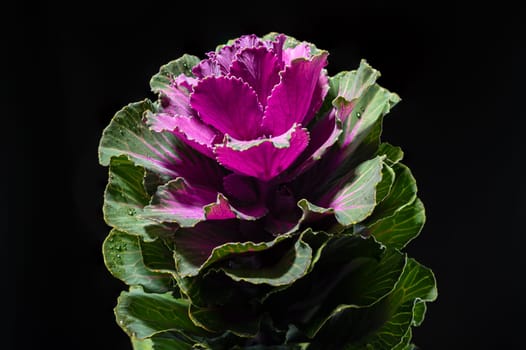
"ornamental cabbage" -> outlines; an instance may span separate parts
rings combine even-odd
[[[411,349],[411,326],[418,326],[423,320],[426,302],[436,299],[436,287],[433,273],[400,250],[418,235],[426,219],[411,171],[401,163],[402,149],[380,141],[383,116],[399,101],[399,97],[375,83],[380,74],[363,60],[357,70],[328,76],[326,70],[328,52],[282,34],[272,33],[262,38],[245,34],[207,54],[206,60],[188,54],[162,67],[149,83],[159,100],[133,103],[118,112],[104,131],[99,146],[99,162],[110,169],[103,210],[106,222],[113,228],[103,246],[105,264],[111,273],[131,287],[119,297],[115,312],[118,323],[131,338],[134,349],[369,349]]]

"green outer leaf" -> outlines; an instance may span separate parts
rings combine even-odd
[[[323,231],[314,231],[310,228],[302,232],[302,238],[305,242],[309,244],[314,253],[309,268],[308,272],[312,271],[315,265],[321,258],[324,250],[330,240],[331,236],[327,233]]]
[[[195,349],[192,342],[183,340],[183,339],[163,333],[160,333],[149,338],[143,339],[132,338],[132,342],[133,350],[190,350]]]
[[[388,249],[384,253],[380,261],[362,258],[351,261],[352,266],[355,270],[350,272],[338,285],[333,293],[328,296],[324,306],[314,315],[305,328],[305,333],[312,338],[331,318],[347,309],[356,309],[370,307],[381,300],[392,292],[403,271],[406,261],[405,256],[396,250]],[[335,305],[335,303],[340,303],[329,312],[328,305]]]
[[[160,67],[160,71],[151,78],[150,83],[151,90],[156,93],[160,92],[166,88],[169,87],[172,80],[181,74],[188,76],[193,76],[192,72],[192,68],[200,62],[200,59],[197,57],[192,55],[184,54],[183,56],[164,65]]]
[[[280,327],[286,326],[290,323],[294,323],[307,335],[312,337],[332,316],[347,308],[370,307],[392,291],[402,272],[405,262],[405,257],[396,250],[386,250],[372,238],[364,238],[359,236],[343,235],[333,235],[328,242],[316,242],[317,250],[323,250],[310,273],[285,289],[270,293],[263,300]]]
[[[371,214],[376,204],[376,186],[381,181],[382,171],[382,157],[376,157],[359,165],[354,171],[355,178],[341,190],[336,194],[335,198],[338,198],[337,202],[333,204],[335,216],[339,223],[345,226],[351,225],[361,221]]]
[[[385,155],[386,157],[385,161],[388,165],[392,166],[397,163],[403,159],[404,153],[400,147],[391,145],[392,144],[386,143],[385,142],[380,144],[376,154],[377,155],[382,156],[380,155]]]
[[[363,94],[369,87],[373,85],[380,76],[380,72],[374,69],[362,58],[358,70],[347,72],[340,72],[335,78],[337,81],[337,87],[338,89],[337,96],[342,97],[348,102],[353,102],[363,95]],[[332,85],[336,85],[336,80]]]
[[[145,242],[139,239],[144,263],[147,268],[154,272],[167,273],[173,276],[175,273],[175,265],[173,248],[171,246],[174,244],[169,240],[165,241],[160,238],[153,243]]]
[[[104,194],[104,204],[103,208],[104,218],[107,224],[119,230],[127,233],[133,235],[141,236],[145,241],[151,241],[155,239],[160,235],[171,235],[173,229],[165,225],[159,225],[154,222],[141,217],[144,206],[148,204],[151,196],[146,192],[143,182],[145,173],[144,168],[137,166],[130,160],[124,156],[111,158],[109,166],[109,181]]]
[[[177,174],[174,170],[174,164],[179,163],[179,158],[177,154],[178,142],[176,136],[169,132],[152,132],[142,120],[144,113],[148,111],[155,111],[156,109],[153,103],[147,99],[140,102],[132,103],[117,112],[109,124],[104,130],[99,146],[99,160],[100,164],[106,166],[110,164],[110,159],[115,156],[125,155],[136,164],[150,170],[163,175],[176,178]]]
[[[380,73],[367,64],[365,60],[361,60],[358,70],[348,71],[343,71],[338,73],[334,76],[329,78],[329,88],[321,110],[321,115],[324,115],[334,106],[335,100],[339,95],[344,99],[346,98],[342,94],[342,92],[346,94],[348,103],[355,104],[357,98],[370,86],[375,83],[376,78],[380,76]]]
[[[349,350],[376,349],[391,349],[396,346],[404,343],[406,335],[412,323],[416,307],[417,321],[422,321],[422,315],[420,307],[414,306],[422,301],[434,301],[437,296],[436,281],[431,270],[418,263],[413,259],[409,259],[403,273],[398,282],[394,291],[382,302],[381,308],[383,316],[386,321],[376,330],[363,338],[358,342],[344,348]]]
[[[413,320],[412,325],[416,327],[420,326],[424,320],[427,309],[426,301],[418,300],[415,305],[413,315]]]
[[[278,286],[289,285],[306,274],[311,262],[312,256],[312,250],[309,245],[304,242],[299,238],[293,248],[283,255],[275,265],[269,267],[265,267],[257,269],[240,269],[222,268],[225,274],[236,281],[245,281],[254,284],[266,284],[274,286]]]
[[[147,290],[153,292],[165,292],[171,289],[173,285],[172,278],[169,274],[156,272],[147,267],[144,262],[144,259],[166,248],[160,240],[149,243],[143,243],[147,250],[144,252],[141,248],[140,238],[114,229],[110,233],[103,244],[103,253],[106,266],[113,276],[121,280],[129,285],[141,285]]]
[[[200,336],[210,336],[210,334],[201,328],[197,327],[190,319],[188,315],[189,302],[184,299],[177,299],[173,297],[171,293],[157,294],[144,292],[141,287],[133,287],[129,292],[123,291],[118,299],[118,303],[114,310],[117,322],[129,336],[139,338],[147,338],[160,333],[168,331],[182,332]]]
[[[342,96],[338,96],[333,102],[334,107],[338,110],[337,114],[343,121],[343,132],[340,138],[340,146],[349,142],[344,140],[350,135],[354,135],[350,141],[345,152],[350,156],[366,138],[378,121],[391,110],[392,107],[398,103],[399,97],[376,84],[371,86],[354,102],[349,101]],[[351,110],[350,115],[346,115]],[[344,83],[340,80],[340,84]]]
[[[400,249],[404,247],[412,240],[418,236],[425,223],[426,218],[424,207],[420,199],[416,198],[410,205],[404,207],[393,215],[377,221],[368,227],[369,233],[373,235],[378,241],[387,246]]]
[[[235,255],[251,252],[263,251],[272,247],[282,241],[291,237],[290,235],[282,235],[269,242],[235,242],[223,243],[217,246],[210,252],[205,250],[193,249],[188,249],[190,245],[194,245],[198,243],[194,232],[182,229],[177,232],[175,239],[176,245],[175,249],[177,253],[175,256],[177,269],[181,277],[189,277],[197,275],[207,267],[214,263]]]
[[[409,168],[401,163],[397,163],[392,167],[395,172],[395,179],[390,192],[385,198],[385,199],[376,206],[373,213],[367,220],[366,224],[369,225],[376,223],[378,221],[393,215],[407,206],[411,204],[415,200],[417,191],[416,181],[413,176]]]
[[[385,199],[391,190],[395,178],[395,174],[391,167],[385,163],[384,159],[384,165],[382,169],[382,178],[376,187],[376,202],[378,203]]]
[[[436,284],[436,280],[432,271],[412,258],[408,258],[408,263],[401,278],[398,283],[395,291],[390,298],[393,300],[398,300],[399,304],[416,299],[428,302],[436,300],[438,294]]]
[[[203,328],[211,332],[222,332],[229,331],[241,337],[254,337],[258,332],[261,319],[261,315],[259,315],[253,310],[251,310],[249,305],[242,306],[234,305],[230,305],[226,308],[216,307],[198,307],[192,304],[189,309],[189,315],[193,322]]]
[[[412,337],[412,329],[410,328],[409,327],[406,333],[402,338],[400,343],[392,349],[395,350],[410,350],[412,345],[410,344]]]

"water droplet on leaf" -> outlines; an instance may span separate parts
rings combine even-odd
[[[123,320],[119,320],[119,324],[122,325],[124,324],[124,321]]]
[[[122,137],[125,133],[124,130],[124,129],[121,128],[120,130],[119,128],[119,132]]]
[[[129,208],[127,212],[129,214],[127,215],[134,216],[136,214],[136,210],[133,208]]]
[[[361,113],[359,112],[357,112],[356,115],[357,118],[361,118]]]

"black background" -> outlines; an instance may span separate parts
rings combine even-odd
[[[384,140],[402,146],[419,186],[419,193],[427,209],[428,221],[421,236],[408,247],[409,253],[436,272],[440,299],[429,306],[425,324],[415,331],[414,341],[424,349],[522,349],[526,290],[524,280],[526,234],[521,215],[525,210],[524,161],[524,64],[526,57],[520,12],[503,7],[486,9],[423,5],[397,5],[390,1],[354,2],[288,6],[283,3],[173,3],[169,5],[82,5],[35,5],[24,2],[4,8],[3,83],[2,169],[3,229],[0,245],[2,274],[1,291],[1,349],[131,349],[127,337],[115,323],[112,309],[124,285],[110,275],[102,263],[101,244],[109,229],[103,222],[101,208],[107,170],[97,164],[97,144],[102,131],[116,111],[128,103],[152,97],[147,83],[159,66],[187,52],[198,56],[231,38],[247,33],[281,32],[311,42],[330,52],[328,71],[332,75],[344,69],[355,69],[362,57],[383,73],[380,83],[403,98],[384,123]]]

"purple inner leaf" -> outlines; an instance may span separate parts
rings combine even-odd
[[[190,100],[193,108],[198,112],[201,119],[206,123],[214,127],[221,132],[229,135],[239,140],[249,140],[257,138],[260,133],[259,125],[261,124],[262,114],[262,108],[258,101],[256,93],[249,85],[238,78],[232,77],[207,77],[199,82],[195,88]]]

